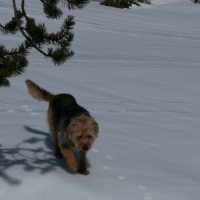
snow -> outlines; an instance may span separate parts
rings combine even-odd
[[[199,5],[186,0],[152,0],[153,4],[131,9],[119,9],[102,6],[97,2],[92,2],[82,10],[70,11],[64,8],[66,14],[74,15],[76,23],[74,30],[75,37],[71,47],[75,52],[75,56],[62,66],[58,67],[53,66],[52,62],[34,50],[28,55],[29,65],[25,74],[10,79],[11,88],[1,89],[0,104],[0,133],[1,137],[0,148],[0,199],[17,200],[47,200],[51,199],[61,200],[66,199],[71,200],[113,200],[199,200],[200,192],[199,188],[200,182],[200,149],[199,145],[200,139],[200,77],[200,40]],[[92,148],[88,153],[88,167],[91,175],[85,176],[70,172],[67,167],[64,159],[60,160],[53,157],[53,147],[46,120],[46,112],[49,105],[45,102],[38,102],[29,95],[25,83],[25,79],[31,79],[42,87],[56,94],[61,93],[70,93],[77,99],[78,103],[88,109],[100,125],[100,133]],[[39,1],[26,0],[26,6],[27,14],[36,18],[38,22],[45,21],[50,31],[57,31],[63,20],[47,20],[43,14]],[[1,0],[0,5],[0,20],[3,25],[10,20],[13,15],[12,5],[11,1]],[[23,38],[20,33],[16,35],[1,35],[0,42],[11,48],[21,42]]]

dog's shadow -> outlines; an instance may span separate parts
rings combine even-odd
[[[58,159],[53,156],[54,150],[52,139],[50,134],[39,130],[33,129],[27,126],[24,126],[24,129],[28,132],[35,135],[17,144],[15,148],[7,149],[0,148],[0,177],[6,182],[11,185],[21,185],[21,180],[11,177],[7,172],[10,168],[21,165],[26,172],[32,172],[36,170],[40,171],[41,174],[45,174],[57,169],[58,168],[62,168],[65,171],[71,174],[77,174],[70,171],[67,166],[65,158]],[[78,164],[79,157],[79,153],[76,151],[73,152]],[[87,159],[87,161],[87,168],[91,167]],[[45,144],[45,148],[43,148],[44,146]]]

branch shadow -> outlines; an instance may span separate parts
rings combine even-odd
[[[58,159],[53,156],[54,149],[52,139],[50,134],[39,130],[33,129],[27,126],[24,126],[24,129],[28,132],[35,135],[31,137],[17,144],[15,148],[5,149],[1,148],[0,144],[0,176],[4,181],[10,185],[15,185],[15,186],[19,185],[23,182],[16,178],[10,176],[8,172],[7,172],[10,168],[18,166],[22,166],[26,172],[32,172],[36,170],[40,171],[41,174],[45,174],[57,169],[58,167],[61,168],[66,172],[74,175],[77,173],[74,173],[68,169],[65,159]],[[79,157],[79,153],[77,151],[73,151],[74,155],[78,162]],[[34,147],[39,145],[43,142],[46,147],[45,149],[40,147],[36,148]],[[89,162],[87,162],[88,169],[90,166]]]

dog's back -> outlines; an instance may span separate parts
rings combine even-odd
[[[90,117],[90,115],[88,111],[84,108],[79,105],[76,101],[76,100],[72,95],[68,94],[57,94],[59,95],[54,95],[50,102],[50,107],[52,108],[54,115],[54,119],[57,126],[62,120],[65,120],[65,124],[67,127],[69,123],[72,118],[83,115],[89,117]]]
[[[65,126],[67,127],[70,122],[71,119],[75,117],[83,115],[87,117],[90,117],[90,115],[88,111],[84,108],[79,105],[78,104],[73,96],[69,94],[62,94],[54,95],[45,89],[44,89],[40,87],[32,81],[30,80],[26,80],[26,85],[27,83],[28,90],[32,97],[38,99],[36,100],[41,100],[49,102],[49,108],[51,108],[53,112],[53,119],[56,126],[58,128],[61,121],[65,120]]]

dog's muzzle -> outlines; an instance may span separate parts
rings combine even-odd
[[[83,151],[87,151],[88,150],[88,146],[84,145],[82,149]]]

